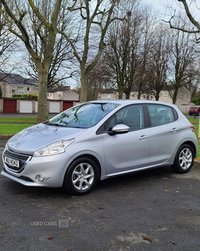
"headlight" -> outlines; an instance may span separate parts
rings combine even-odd
[[[59,154],[64,152],[67,146],[68,146],[75,141],[73,140],[75,139],[70,139],[72,140],[68,140],[64,141],[66,140],[59,141],[49,145],[46,147],[38,150],[34,152],[33,156],[47,156]]]

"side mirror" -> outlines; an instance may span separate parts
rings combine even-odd
[[[119,124],[115,125],[112,129],[112,131],[108,132],[109,135],[113,135],[118,134],[127,133],[129,131],[129,127],[123,124]]]

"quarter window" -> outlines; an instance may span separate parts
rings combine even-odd
[[[169,106],[155,105],[147,105],[150,115],[151,122],[152,126],[156,126],[169,123],[175,121],[173,113],[172,108],[168,107]]]

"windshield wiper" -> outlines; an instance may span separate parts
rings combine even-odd
[[[59,123],[54,123],[48,122],[47,125],[52,126],[65,127],[67,126]]]

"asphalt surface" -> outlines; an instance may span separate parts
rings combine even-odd
[[[19,184],[0,175],[0,250],[7,251],[16,250],[55,251],[65,251],[69,250],[74,251],[143,251],[153,251],[157,250],[162,251],[195,251],[200,250],[200,201],[199,197],[200,185],[200,168],[193,167],[187,174],[176,174],[172,172],[170,167],[164,167],[162,168],[128,175],[99,182],[95,190],[91,193],[87,195],[73,197],[68,195],[63,189],[41,188],[26,187]],[[3,147],[6,141],[0,141],[0,154],[2,154]],[[2,161],[0,161],[0,169],[2,169]]]

